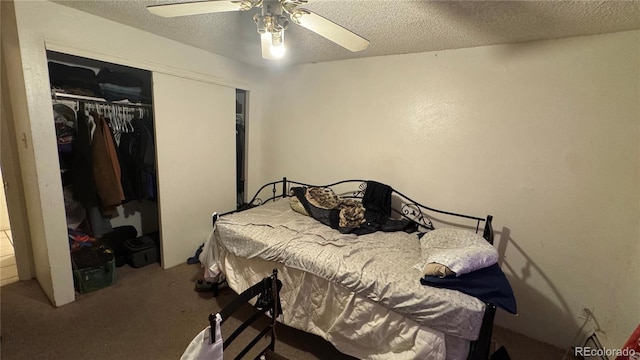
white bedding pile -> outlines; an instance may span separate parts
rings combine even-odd
[[[322,224],[310,217],[299,214],[291,210],[287,201],[277,201],[246,211],[219,218],[209,244],[205,245],[201,258],[210,276],[224,269],[226,273],[242,270],[233,266],[245,266],[237,259],[258,259],[282,264],[281,271],[289,269],[299,277],[308,274],[326,291],[331,291],[331,302],[318,298],[314,308],[304,310],[323,312],[322,318],[341,318],[341,313],[326,315],[333,307],[342,312],[349,310],[352,316],[369,307],[367,314],[375,310],[376,321],[367,320],[360,324],[350,324],[352,330],[364,326],[361,332],[372,331],[365,327],[374,325],[408,327],[414,332],[403,334],[405,340],[417,341],[418,334],[424,338],[418,342],[430,342],[434,350],[427,358],[434,359],[447,359],[465,358],[459,349],[468,349],[468,340],[477,340],[485,306],[480,300],[453,290],[433,288],[419,284],[421,273],[413,267],[422,257],[420,242],[416,234],[378,232],[360,236],[341,233]],[[340,324],[305,324],[303,319],[286,318],[287,310],[286,306],[284,323],[322,336],[331,341],[340,349],[357,356],[351,349],[345,349],[354,339],[342,341],[334,339]],[[311,304],[300,289],[282,289],[303,297],[289,297],[286,302],[289,309]],[[411,355],[411,349],[391,349],[386,356],[365,356],[369,358],[395,358],[403,351]],[[244,276],[228,275],[231,287],[238,291],[249,284],[238,284]],[[273,264],[266,262],[267,272]],[[308,297],[315,293],[309,289]],[[447,343],[444,351],[444,338]]]

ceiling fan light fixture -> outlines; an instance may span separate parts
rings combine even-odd
[[[284,44],[284,30],[279,30],[281,31],[271,33],[272,45],[276,47],[281,46]]]
[[[289,20],[283,14],[283,9],[282,4],[278,1],[263,1],[261,14],[254,15],[253,19],[257,27],[257,31],[261,36],[262,54],[264,59],[274,60],[282,58],[285,54],[284,39],[284,30],[289,26]]]
[[[269,50],[273,57],[278,59],[283,57],[286,51],[284,44],[284,30],[280,30],[282,31],[276,32],[271,34],[271,44]]]
[[[255,15],[254,15],[253,19],[256,24],[257,28],[257,32],[260,34],[265,34],[267,31],[267,26],[265,22],[265,17],[258,14],[257,14]]]
[[[269,50],[271,55],[275,58],[278,59],[283,58],[286,52],[286,48],[285,48],[284,44],[282,44],[278,46],[271,45]]]
[[[171,17],[209,13],[215,13],[231,11],[245,11],[255,8],[262,8],[261,14],[254,14],[253,19],[257,27],[257,31],[261,37],[262,56],[266,59],[276,59],[284,56],[284,30],[288,28],[289,22],[286,15],[295,23],[353,52],[362,51],[368,47],[369,41],[344,27],[309,10],[298,8],[298,6],[308,3],[308,0],[199,0],[199,1],[147,6],[148,11],[159,16]]]
[[[270,33],[264,32],[266,33],[261,34],[261,46],[262,56],[264,59],[271,60],[277,60],[280,58],[278,58],[272,54],[271,50],[272,46],[272,37]]]

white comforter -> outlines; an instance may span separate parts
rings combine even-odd
[[[443,333],[448,339],[455,338],[473,340],[477,339],[484,310],[484,304],[476,298],[451,290],[434,288],[421,285],[419,281],[421,274],[413,266],[421,261],[420,243],[416,235],[400,232],[386,233],[380,232],[359,236],[343,234],[320,223],[312,218],[297,213],[291,210],[287,201],[278,201],[246,211],[219,218],[212,240],[235,256],[248,259],[257,258],[282,264],[288,267],[312,274],[335,284],[368,300],[376,306],[380,306],[414,322],[419,326],[434,330],[434,334]],[[214,261],[207,266],[214,267],[219,264]],[[210,253],[209,244],[204,253]]]

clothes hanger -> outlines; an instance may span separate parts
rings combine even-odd
[[[118,105],[114,105],[115,116],[117,120],[118,127],[118,131],[121,133],[125,132],[124,120],[123,111],[123,107]]]
[[[128,133],[129,132],[134,132],[135,130],[132,122],[136,115],[137,109],[135,108],[129,108],[129,115],[127,118]]]
[[[107,105],[110,123],[112,124],[112,131],[114,134],[118,132],[119,132],[119,126],[116,108],[115,109],[115,105],[111,104]]]
[[[125,121],[124,108],[125,107],[120,106],[116,106],[117,115],[119,128],[119,131],[122,133],[126,131]]]

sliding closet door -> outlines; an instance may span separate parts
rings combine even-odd
[[[207,238],[212,228],[211,214],[215,211],[222,212],[235,209],[236,194],[235,117],[235,89],[199,81],[158,73],[153,73],[157,162],[158,170],[159,208],[161,235],[162,267],[169,268],[185,262]]]

